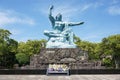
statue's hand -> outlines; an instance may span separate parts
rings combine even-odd
[[[79,24],[84,24],[84,22],[80,22]]]
[[[52,4],[50,7],[50,9],[51,11],[54,7]]]

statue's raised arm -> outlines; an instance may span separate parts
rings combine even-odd
[[[52,11],[54,7],[52,4],[49,9],[49,18],[51,22],[52,26],[53,28],[55,24],[55,20],[54,17],[52,15]]]
[[[55,6],[51,5],[49,10],[49,12],[50,10],[49,15],[52,15],[52,11],[54,7]]]

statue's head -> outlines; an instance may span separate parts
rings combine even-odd
[[[59,12],[59,14],[57,14],[56,19],[56,21],[62,21],[62,16]]]

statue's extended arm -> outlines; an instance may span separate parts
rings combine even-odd
[[[72,22],[68,23],[68,26],[75,26],[84,24],[84,22]]]
[[[52,9],[55,7],[52,5],[49,10],[49,18],[52,24],[52,26],[53,28],[55,24],[55,20],[53,16],[52,15]]]

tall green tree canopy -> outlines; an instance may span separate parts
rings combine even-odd
[[[7,30],[1,29],[0,30],[0,66],[8,67],[12,67],[12,65],[16,62],[15,57],[16,52],[17,54],[17,50],[18,42],[13,39],[10,38],[11,33]]]
[[[120,62],[120,34],[116,34],[118,35],[112,35],[106,38],[103,38],[103,39],[100,45],[102,51],[104,55],[111,55],[112,56],[112,60],[110,61],[114,61],[116,65],[116,67],[117,69],[120,65],[119,66]]]

